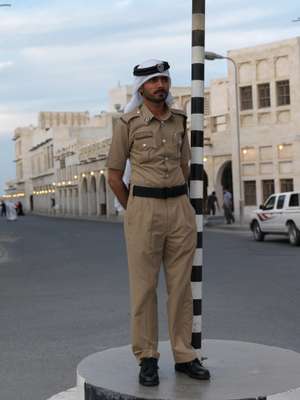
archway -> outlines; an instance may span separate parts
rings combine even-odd
[[[106,186],[106,182],[105,177],[102,173],[100,177],[99,192],[99,203],[100,207],[99,211],[100,215],[106,215],[107,211],[107,202],[106,197],[107,199]]]
[[[32,195],[30,195],[30,211],[32,212],[34,209],[34,196]]]
[[[207,205],[208,187],[208,176],[205,170],[203,170],[203,196],[204,208],[204,212],[205,214],[207,209]]]
[[[96,215],[97,213],[97,202],[96,185],[96,181],[95,176],[92,176],[90,181],[89,196],[90,205],[89,210],[90,211],[89,214],[92,215]]]
[[[225,188],[230,191],[233,196],[233,189],[232,168],[232,164],[231,160],[228,160],[221,165],[217,174],[216,185],[216,193],[219,200],[220,204],[222,204],[223,198],[223,191]]]
[[[85,177],[82,181],[81,186],[81,214],[83,215],[87,215],[88,213],[88,191],[87,180]]]
[[[72,214],[72,189],[67,189],[67,212],[68,214]]]

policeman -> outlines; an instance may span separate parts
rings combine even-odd
[[[209,371],[201,364],[191,344],[193,315],[191,286],[190,282],[193,258],[196,245],[196,233],[195,214],[187,196],[187,184],[189,172],[190,151],[186,127],[186,115],[180,110],[169,108],[173,98],[169,92],[171,83],[168,61],[150,60],[134,67],[135,80],[132,99],[119,120],[114,131],[107,164],[109,176],[109,184],[125,210],[124,223],[127,248],[131,302],[132,347],[134,354],[140,363],[139,383],[145,386],[159,385],[158,366],[159,353],[158,348],[157,296],[156,292],[160,267],[163,262],[168,296],[167,304],[169,333],[175,364],[175,370],[196,379],[205,380],[210,378]],[[127,158],[131,164],[131,174],[129,190],[122,179]]]

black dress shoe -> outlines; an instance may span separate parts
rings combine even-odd
[[[142,358],[141,361],[140,365],[141,367],[139,377],[139,383],[144,386],[157,386],[159,383],[159,378],[157,370],[158,370],[157,359],[155,358]]]
[[[175,371],[184,373],[190,377],[195,379],[202,380],[208,380],[210,379],[210,375],[209,370],[204,367],[203,366],[197,358],[193,360],[194,361],[183,363],[176,363],[175,366]]]

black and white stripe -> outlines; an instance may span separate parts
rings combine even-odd
[[[191,110],[191,144],[192,156],[190,182],[190,199],[196,213],[197,233],[197,246],[194,259],[191,279],[193,296],[193,323],[192,344],[195,349],[201,349],[202,323],[202,276],[203,254],[202,244],[203,232],[203,140],[204,118],[204,66],[205,54],[204,50],[205,46],[205,0],[192,0],[192,87]]]

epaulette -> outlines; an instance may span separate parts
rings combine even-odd
[[[188,118],[187,117],[186,113],[182,110],[173,108],[171,108],[171,112],[174,114],[180,115],[184,117],[184,118]]]
[[[139,117],[140,117],[140,111],[138,107],[132,111],[128,113],[123,114],[120,118],[123,122],[128,123],[133,119]]]

